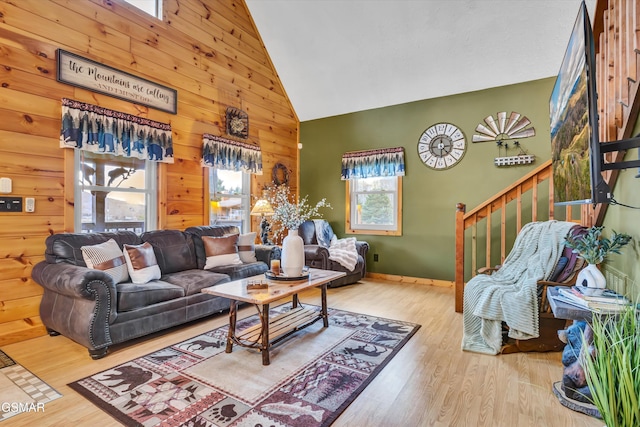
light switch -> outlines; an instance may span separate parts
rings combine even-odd
[[[35,199],[30,197],[26,197],[28,198],[25,198],[25,212],[32,213],[35,211]]]

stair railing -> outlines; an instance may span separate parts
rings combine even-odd
[[[556,219],[556,214],[560,212],[560,219],[580,223],[582,209],[574,209],[569,205],[564,207],[557,213],[553,198],[553,182],[551,162],[550,160],[468,212],[464,203],[458,203],[456,207],[455,279],[454,283],[456,312],[462,312],[465,277],[465,264],[469,263],[470,277],[474,277],[481,266],[491,268],[497,256],[496,243],[499,239],[499,259],[501,264],[512,247],[507,244],[508,238],[514,238],[526,222],[542,220]],[[465,258],[465,241],[470,241],[470,261]],[[499,224],[493,224],[493,218],[499,213]],[[479,259],[479,249],[484,251],[484,260]],[[544,207],[548,206],[548,210],[541,212],[538,206]],[[546,183],[548,191],[540,191]],[[526,215],[526,208],[530,208],[530,215]],[[484,221],[484,231],[480,228]]]
[[[598,77],[599,138],[602,143],[630,138],[634,131],[640,109],[640,2],[624,0],[598,0],[593,20],[596,49],[596,73]],[[484,265],[490,268],[492,257],[492,232],[498,229],[500,245],[500,262],[504,261],[507,251],[507,239],[519,231],[527,220],[523,219],[523,205],[531,208],[530,221],[552,219],[562,211],[554,212],[551,161],[547,161],[528,175],[467,213],[465,204],[457,204],[456,227],[455,308],[458,313],[462,311],[465,276],[465,239],[471,240],[470,260],[466,260],[472,278],[479,267],[478,248],[485,250]],[[584,205],[572,211],[571,206],[565,206],[565,219],[589,226],[602,224],[608,204],[599,204],[595,206]],[[606,170],[604,177],[610,188],[614,189],[619,170]],[[618,162],[623,159],[625,152],[607,153],[606,163]],[[548,199],[539,200],[538,188],[548,180]],[[538,206],[548,203],[548,218],[538,218]],[[510,227],[506,224],[513,216],[511,209],[507,214],[507,208],[515,203],[515,227]],[[497,227],[492,224],[492,214],[500,210],[500,223]],[[486,221],[483,241],[478,225],[482,221]]]

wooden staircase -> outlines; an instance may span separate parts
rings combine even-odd
[[[597,0],[593,23],[593,29],[595,41],[599,123],[599,137],[601,143],[631,138],[640,108],[640,3],[636,0]],[[597,205],[590,223],[602,224],[608,205]],[[607,170],[603,174],[605,180],[613,191],[619,170]],[[605,163],[613,163],[622,161],[626,151],[606,153]]]
[[[551,165],[550,160],[469,212],[463,202],[457,205],[456,220],[455,311],[462,312],[465,277],[472,278],[479,268],[502,263],[522,226],[530,221],[556,219],[572,221],[585,226],[602,225],[608,204],[584,205],[578,208],[567,206],[559,210],[554,205]],[[637,120],[640,109],[640,2],[633,0],[598,0],[593,20],[596,52],[596,66],[599,119],[599,136],[601,143],[630,138]],[[614,190],[619,170],[606,170],[603,175],[610,188]],[[607,153],[604,162],[609,163],[622,161],[625,151]]]
[[[527,222],[542,220],[559,219],[581,223],[582,211],[586,208],[576,209],[569,205],[558,211],[554,205],[551,161],[549,160],[513,184],[467,213],[464,203],[457,204],[456,219],[456,241],[455,248],[456,254],[454,287],[455,291],[455,310],[462,313],[463,291],[466,277],[473,277],[480,267],[491,267],[495,264],[501,264],[510,250],[516,235]],[[484,251],[484,257],[478,254]],[[542,192],[546,196],[540,198]],[[469,272],[465,277],[465,269]]]

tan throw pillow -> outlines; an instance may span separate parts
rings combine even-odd
[[[113,277],[115,283],[126,282],[129,278],[126,261],[122,251],[114,239],[110,239],[103,243],[95,245],[81,247],[84,260],[88,268],[103,271]]]
[[[143,284],[153,280],[161,279],[161,272],[156,259],[152,245],[146,241],[144,244],[138,245],[124,245],[124,255],[127,265],[129,274],[133,283],[138,284]]]
[[[238,238],[238,234],[231,235],[222,237],[203,236],[202,239],[204,246],[206,257],[206,261],[204,269],[210,269],[214,267],[239,264],[243,264],[239,256],[236,245]]]
[[[252,232],[245,234],[241,234],[238,238],[237,244],[238,252],[240,258],[243,263],[247,263],[258,262],[255,253],[255,244],[256,232]]]

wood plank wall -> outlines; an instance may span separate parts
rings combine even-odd
[[[224,135],[224,113],[228,105],[240,108],[249,114],[250,143],[261,145],[265,175],[252,177],[252,195],[259,195],[263,185],[271,181],[271,167],[279,161],[289,168],[293,192],[297,191],[298,163],[297,147],[299,123],[243,1],[231,0],[164,0],[162,22],[119,0],[0,0],[0,176],[13,179],[13,190],[10,196],[36,198],[35,213],[0,213],[0,346],[45,334],[39,318],[40,287],[29,278],[32,266],[43,259],[45,238],[50,234],[73,230],[73,174],[70,150],[58,148],[61,116],[61,98],[66,97],[172,124],[175,163],[159,167],[159,228],[178,228],[206,224],[206,170],[199,165],[203,133]],[[174,115],[57,82],[55,52],[57,47],[178,90],[178,114]]]
[[[640,111],[640,3],[636,0],[598,0],[593,21],[595,42],[599,121],[599,142],[603,143],[630,138]],[[582,206],[583,225],[602,225],[609,204],[598,204],[595,210],[586,205]],[[613,191],[620,170],[608,170],[603,175],[609,186]],[[606,154],[606,163],[612,163],[623,161],[625,152],[615,152]]]

